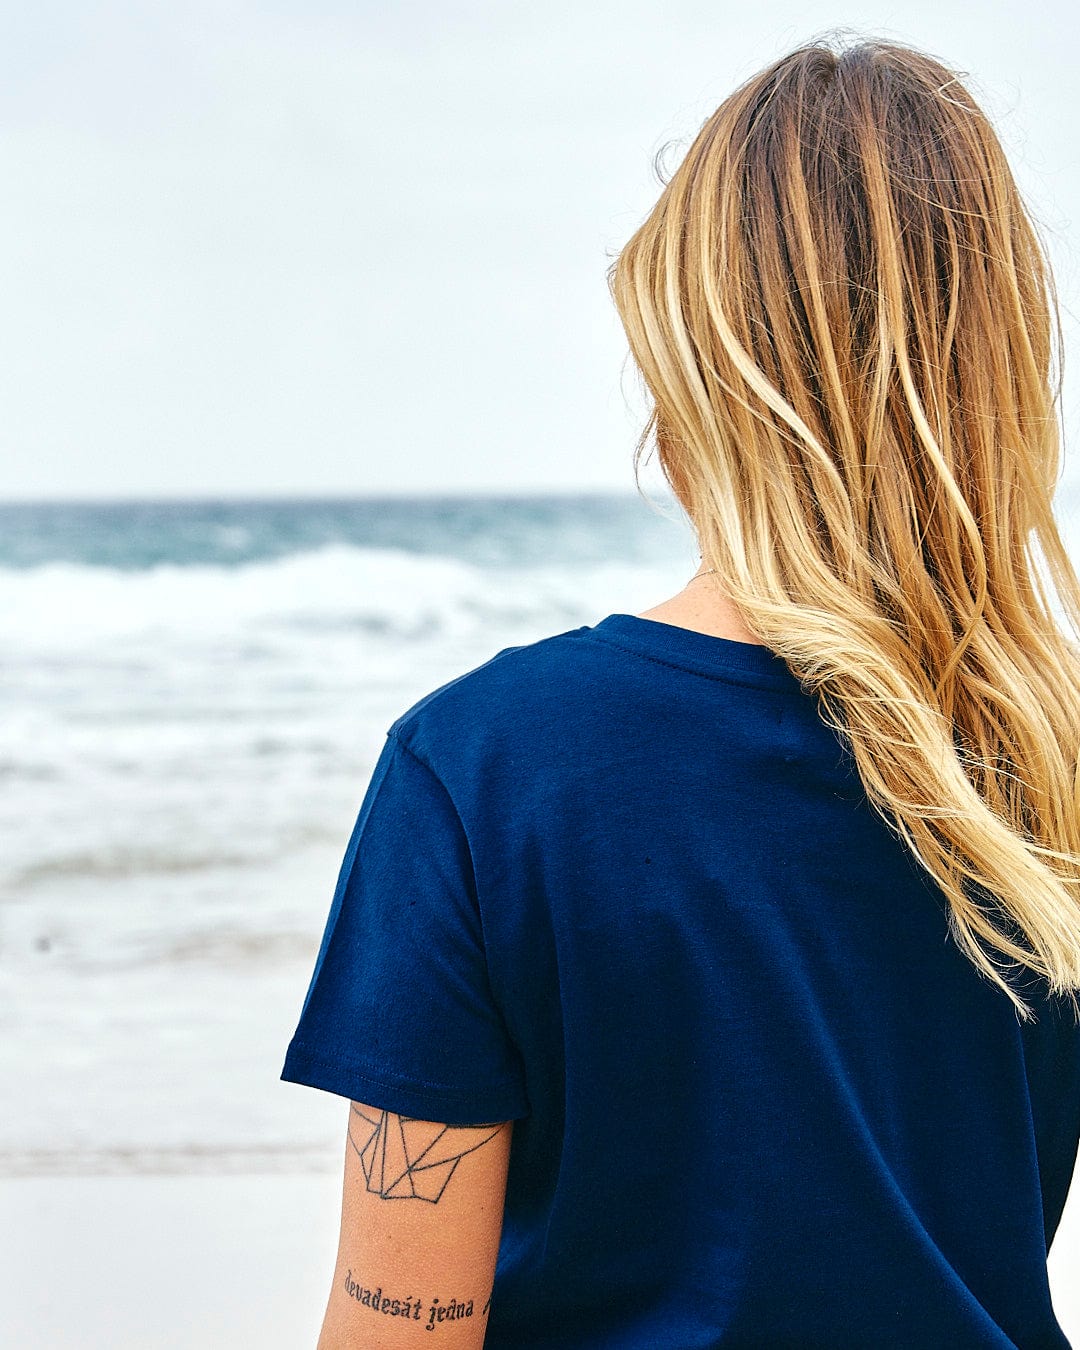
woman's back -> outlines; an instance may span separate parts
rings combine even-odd
[[[1080,1031],[1067,1008],[1027,987],[1038,1021],[1021,1025],[1012,1004],[948,939],[945,898],[868,804],[851,757],[795,677],[768,649],[624,613],[499,655],[423,699],[394,723],[365,802],[310,991],[282,1077],[356,1096],[358,1079],[387,1111],[463,1123],[515,1119],[502,1239],[485,1346],[578,1350],[790,1346],[1067,1346],[1050,1309],[1045,1260],[1064,1202],[1080,1138]],[[446,899],[461,892],[476,900],[459,913]]]

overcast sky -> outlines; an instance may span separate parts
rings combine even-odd
[[[0,39],[0,171],[7,189],[0,221],[0,417],[3,498],[632,488],[631,454],[643,407],[605,285],[605,266],[660,193],[652,156],[669,141],[674,164],[703,120],[736,85],[767,62],[834,24],[915,43],[962,71],[996,124],[1052,251],[1072,354],[1080,216],[1080,123],[1075,104],[1076,21],[1073,5],[908,0],[903,5],[654,3],[335,3],[331,0],[207,0],[136,3],[6,2]],[[1075,394],[1067,358],[1065,410],[1071,431]]]

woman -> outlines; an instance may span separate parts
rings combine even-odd
[[[1052,280],[995,133],[956,75],[916,49],[875,40],[835,51],[825,42],[801,47],[746,82],[708,118],[654,208],[610,269],[613,296],[654,406],[637,454],[654,431],[664,471],[695,528],[704,564],[675,598],[505,651],[421,699],[391,726],[357,822],[283,1077],[350,1098],[340,1249],[320,1346],[558,1347],[573,1350],[721,1347],[1065,1347],[1045,1275],[1080,1136],[1080,660],[1049,611],[1035,547],[1072,623],[1080,623],[1080,589],[1050,512],[1060,453],[1050,372]]]

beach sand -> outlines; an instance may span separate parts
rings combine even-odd
[[[333,1274],[340,1210],[341,1180],[332,1174],[211,1176],[205,1175],[14,1178],[0,1182],[3,1217],[0,1258],[0,1343],[15,1350],[215,1350],[226,1347],[257,1347],[261,1350],[314,1350]]]
[[[333,1273],[340,1209],[341,1177],[332,1171],[307,1174],[23,1177],[0,1181],[3,1217],[0,1244],[0,1344],[22,1350],[207,1350],[213,1347],[257,1347],[261,1350],[314,1350]],[[1066,1335],[1080,1348],[1080,1194],[1074,1191],[1049,1261],[1054,1304]]]

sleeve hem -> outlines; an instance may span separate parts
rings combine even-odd
[[[345,1064],[330,1061],[293,1042],[287,1050],[280,1080],[313,1087],[385,1110],[446,1124],[468,1124],[520,1119],[530,1114],[525,1095],[517,1082],[508,1080],[478,1088],[446,1088],[406,1081]]]

